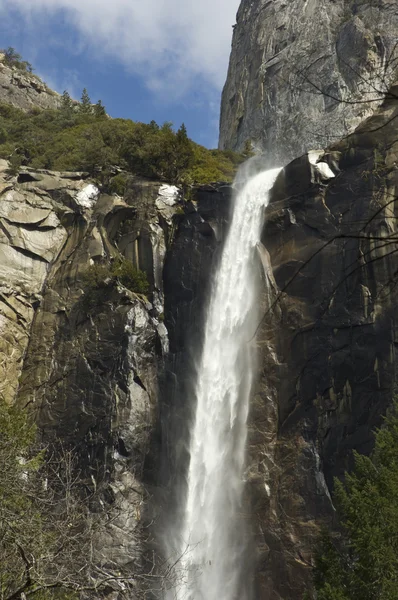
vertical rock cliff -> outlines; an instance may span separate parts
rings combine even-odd
[[[323,152],[305,154],[288,165],[278,179],[266,215],[258,259],[258,278],[264,282],[259,298],[263,316],[258,327],[256,342],[259,349],[257,380],[250,409],[246,498],[243,518],[252,523],[254,543],[252,562],[255,572],[255,597],[259,600],[298,600],[311,586],[313,556],[322,524],[332,525],[335,513],[332,501],[333,479],[352,466],[352,450],[367,453],[372,449],[374,427],[378,426],[393,398],[397,365],[396,353],[397,255],[397,88],[391,88],[391,98],[351,135]],[[162,406],[162,435],[164,454],[170,475],[170,488],[163,498],[163,508],[171,501],[170,490],[183,490],[186,461],[186,438],[195,365],[194,347],[199,348],[210,278],[216,267],[229,218],[229,188],[219,188],[202,194],[181,220],[165,264],[165,322],[170,334],[170,352],[167,364],[167,385]]]
[[[242,0],[237,16],[237,23],[234,29],[229,70],[222,97],[219,148],[242,149],[249,139],[257,149],[266,152],[268,166],[282,165],[312,148],[323,148],[350,132],[377,107],[397,72],[397,37],[398,17],[395,4],[387,0],[289,0]]]
[[[252,514],[257,516],[257,545],[259,561],[259,598],[292,599],[299,598],[310,585],[312,558],[322,523],[332,525],[334,510],[330,497],[333,490],[333,478],[352,468],[352,450],[367,454],[372,450],[374,428],[379,425],[394,396],[397,368],[396,346],[397,266],[397,129],[398,101],[390,100],[351,135],[315,158],[312,152],[287,165],[276,187],[266,215],[262,241],[268,252],[274,280],[273,309],[265,315],[258,332],[261,362],[258,387],[253,400],[250,452],[252,461],[249,490]],[[397,87],[390,90],[397,99]]]
[[[260,359],[250,418],[247,510],[252,519],[255,541],[256,599],[297,600],[310,588],[313,555],[322,522],[332,527],[335,512],[331,498],[334,476],[341,477],[352,465],[352,449],[368,454],[372,448],[374,430],[391,404],[396,384],[397,245],[396,241],[397,137],[397,48],[398,14],[395,4],[387,1],[324,1],[242,0],[234,30],[228,77],[221,97],[220,148],[242,149],[247,140],[264,153],[264,167],[287,164],[276,185],[266,216],[259,258],[264,287],[260,300],[264,316],[257,331]]]
[[[0,350],[2,376],[1,393],[6,400],[27,408],[36,421],[41,439],[47,444],[72,450],[78,461],[77,467],[82,487],[97,493],[97,505],[90,508],[99,516],[101,525],[92,539],[92,577],[119,576],[134,581],[143,566],[145,532],[143,528],[144,510],[147,493],[143,484],[143,471],[158,413],[158,378],[168,346],[167,332],[163,323],[163,291],[162,268],[167,245],[171,239],[179,192],[175,187],[154,182],[132,180],[124,198],[104,194],[82,173],[62,173],[26,170],[14,177],[7,174],[7,163],[2,161],[0,177],[0,319],[2,332]],[[120,284],[106,284],[94,294],[86,278],[91,265],[124,256],[147,274],[152,302]]]

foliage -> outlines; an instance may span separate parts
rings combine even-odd
[[[126,288],[134,292],[142,294],[146,294],[149,288],[149,284],[145,273],[137,268],[129,261],[123,258],[119,258],[113,262],[111,271],[114,277]]]
[[[170,122],[160,126],[153,122],[146,124],[125,119],[109,119],[100,100],[93,106],[85,89],[80,104],[73,102],[66,91],[62,96],[59,110],[33,110],[27,113],[6,104],[0,104],[0,158],[18,157],[19,165],[58,170],[84,170],[94,175],[107,172],[111,166],[117,165],[132,174],[186,185],[232,180],[238,167],[246,158],[246,154],[240,154],[230,151],[209,150],[190,141],[184,124],[175,132]]]
[[[59,598],[63,600],[74,597],[69,588],[70,581],[65,573],[73,570],[74,557],[79,549],[83,547],[84,514],[77,510],[70,494],[66,496],[64,486],[61,494],[56,494],[55,488],[45,484],[41,473],[44,463],[45,451],[34,450],[36,428],[28,422],[25,412],[0,400],[0,468],[1,472],[0,491],[0,600],[12,600],[20,598],[22,593],[43,600]],[[81,569],[81,557],[76,563]],[[76,535],[79,539],[78,547],[75,543]],[[57,462],[57,469],[61,463]]]
[[[242,153],[245,158],[249,158],[254,156],[255,154],[255,152],[251,140],[246,140],[245,145],[244,143],[244,148]]]
[[[245,160],[244,156],[230,150],[209,150],[204,147],[199,145],[195,145],[194,150],[194,162],[187,174],[191,179],[192,183],[210,183],[216,181],[224,181],[228,182],[232,181],[239,165]]]
[[[110,491],[97,479],[94,486],[90,485],[90,477],[82,475],[79,466],[81,459],[75,449],[65,448],[61,443],[38,450],[36,446],[36,429],[29,421],[24,411],[8,405],[0,398],[0,600],[77,600],[81,598],[102,598],[119,589],[118,597],[148,598],[147,592],[139,593],[139,585],[149,588],[155,583],[159,588],[173,581],[169,565],[160,568],[158,576],[152,571],[144,573],[135,565],[128,564],[123,574],[112,562],[100,564],[94,550],[100,540],[106,539],[109,534],[108,525],[118,521],[120,508],[112,501],[106,501]],[[135,507],[126,515],[126,506],[122,506],[123,513],[132,523],[136,518]],[[126,276],[124,265],[115,267],[122,279]],[[137,540],[137,532],[131,531],[131,539]]]
[[[32,73],[33,69],[31,64],[28,62],[23,60],[21,55],[15,51],[14,47],[9,47],[6,49],[0,49],[0,53],[4,55],[3,62],[8,66],[17,68],[18,70],[25,71]]]
[[[320,553],[317,558],[314,577],[314,582],[317,593],[317,600],[398,600],[398,404],[395,404],[394,410],[385,420],[384,426],[376,432],[375,450],[370,457],[355,453],[355,468],[351,474],[346,473],[344,483],[336,480],[335,500],[342,527],[341,537],[333,538],[327,534],[323,536]]]
[[[72,100],[67,90],[65,90],[62,95],[61,100],[61,109],[64,113],[72,110],[73,106]]]
[[[119,173],[111,179],[108,187],[110,194],[117,194],[122,197],[123,197],[126,191],[127,183],[127,175],[124,173]]]
[[[96,104],[94,105],[93,109],[93,113],[97,118],[101,117],[106,116],[106,110],[101,100],[98,100]]]
[[[145,273],[137,268],[128,260],[122,257],[119,257],[110,263],[97,263],[91,266],[86,272],[83,279],[85,288],[84,303],[86,309],[89,310],[100,303],[107,289],[111,289],[118,282],[129,290],[139,294],[146,294],[149,289],[149,284]]]
[[[84,114],[91,114],[92,112],[92,104],[88,92],[86,88],[84,88],[82,94],[79,107],[79,111]]]

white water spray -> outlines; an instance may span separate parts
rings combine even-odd
[[[269,193],[280,170],[274,169],[254,176],[236,196],[232,221],[214,283],[206,320],[203,349],[197,375],[196,392],[196,416],[191,434],[187,497],[179,537],[181,560],[179,571],[182,575],[173,592],[173,597],[179,600],[249,600],[250,588],[243,572],[247,538],[241,511],[247,430],[247,420],[253,371],[253,345],[248,342],[256,323],[257,313],[254,307],[256,294],[254,260],[255,247],[260,237],[263,209],[268,203]]]

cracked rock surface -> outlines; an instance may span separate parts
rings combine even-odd
[[[42,109],[55,109],[59,107],[61,98],[59,94],[50,89],[37,77],[30,73],[22,71],[14,67],[9,67],[0,62],[0,102],[12,105],[25,111],[34,108],[38,107]]]
[[[222,96],[219,147],[241,150],[247,140],[251,140],[255,148],[266,153],[265,167],[282,166],[312,148],[324,148],[352,131],[377,108],[389,86],[397,77],[397,39],[398,17],[395,4],[387,0],[241,0],[234,29],[229,69]]]
[[[161,318],[164,309],[162,271],[164,258],[174,225],[174,214],[180,202],[178,189],[161,183],[133,180],[124,198],[104,194],[82,173],[64,173],[26,169],[13,178],[7,172],[7,163],[0,163],[0,392],[8,402],[15,402],[27,407],[35,419],[41,436],[46,443],[56,442],[77,452],[80,472],[88,489],[103,489],[104,525],[93,540],[93,556],[98,569],[111,573],[130,574],[132,563],[138,571],[142,567],[145,505],[147,492],[143,484],[143,473],[158,415],[158,378],[168,346],[167,332]],[[85,277],[90,266],[99,261],[106,262],[121,254],[146,273],[150,286],[149,298],[134,293],[119,284],[102,288],[91,299]],[[166,205],[156,206],[163,198],[168,198]]]

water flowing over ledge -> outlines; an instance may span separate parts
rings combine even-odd
[[[281,169],[273,169],[252,177],[236,195],[232,221],[214,281],[206,317],[203,349],[198,369],[196,387],[196,413],[191,433],[190,454],[186,501],[178,534],[180,559],[179,571],[181,575],[169,597],[181,600],[249,600],[251,585],[242,571],[246,549],[244,523],[240,513],[244,480],[245,454],[249,401],[253,375],[253,344],[248,343],[248,332],[252,331],[257,317],[255,306],[256,289],[254,261],[254,252],[260,237],[263,209],[268,204],[269,193]]]

